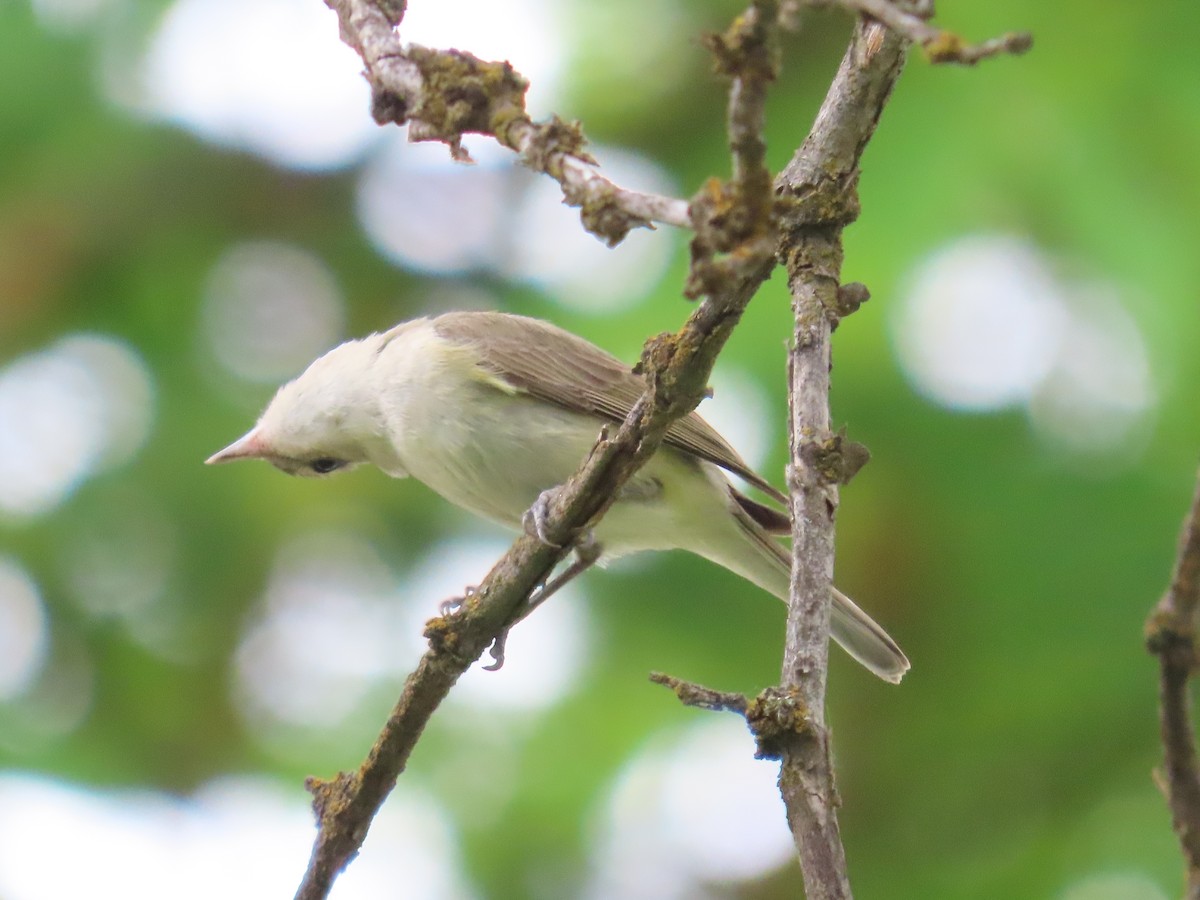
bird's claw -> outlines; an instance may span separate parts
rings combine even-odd
[[[573,547],[576,559],[558,578],[545,581],[538,585],[526,600],[524,607],[513,620],[512,624],[522,619],[578,574],[596,562],[602,554],[602,547],[590,529],[577,531],[568,543]],[[548,532],[549,507],[554,495],[554,488],[542,492],[523,517],[522,522],[525,531],[543,543],[556,549],[563,549],[564,545],[549,539]],[[494,640],[489,649],[493,662],[481,667],[487,671],[497,671],[504,665],[506,644],[509,628],[505,628]]]
[[[462,596],[458,596],[445,599],[438,604],[439,614],[444,617],[451,615],[459,611],[467,600],[477,593],[477,586],[471,585],[467,585]]]
[[[553,540],[548,535],[549,508],[556,489],[552,488],[541,492],[533,504],[524,514],[522,520],[523,527],[527,534],[535,537],[545,545],[561,550],[565,546]]]
[[[574,551],[578,560],[586,566],[594,564],[602,554],[602,547],[591,528],[581,532],[573,542]]]
[[[494,640],[489,649],[489,653],[494,661],[490,664],[481,667],[486,671],[497,671],[503,667],[505,660],[505,647],[509,631],[506,627]]]
[[[580,529],[564,544],[551,539],[549,535],[549,521],[550,505],[558,488],[552,488],[541,492],[530,508],[523,514],[522,524],[526,533],[536,538],[545,545],[557,549],[563,549],[567,546],[571,546],[580,558],[593,562],[601,555],[600,547],[591,530]]]

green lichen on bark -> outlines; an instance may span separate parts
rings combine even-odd
[[[602,238],[610,248],[618,245],[634,227],[653,227],[649,220],[633,215],[624,208],[617,196],[615,186],[606,185],[600,189],[585,193],[574,189],[566,189],[565,194],[568,205],[579,207],[581,220],[587,231]]]
[[[866,465],[870,458],[870,453],[866,445],[847,439],[844,429],[839,433],[830,435],[823,440],[805,440],[800,447],[800,454],[803,461],[817,471],[825,483],[845,485]]]
[[[773,81],[777,76],[779,68],[779,49],[776,42],[769,37],[775,32],[770,26],[777,13],[777,3],[758,3],[737,16],[724,32],[703,34],[701,40],[713,56],[714,70],[719,74],[729,77],[742,77]]]
[[[596,161],[585,149],[587,141],[579,121],[567,122],[554,114],[548,121],[532,125],[532,137],[521,156],[521,162],[535,171],[546,172],[558,180],[562,179],[562,155],[572,156],[591,165],[596,165]],[[568,196],[569,205],[578,206],[582,202]]]
[[[470,132],[494,134],[503,139],[515,121],[527,122],[524,99],[529,83],[506,62],[490,62],[458,50],[439,51],[414,45],[407,49],[406,55],[419,68],[425,86],[418,106],[409,111],[409,118],[421,124],[416,135],[421,139],[445,141],[456,149],[463,134]]]
[[[811,717],[798,690],[792,688],[772,687],[763,691],[750,702],[745,713],[747,722],[757,741],[756,759],[780,759],[785,746],[811,733]]]

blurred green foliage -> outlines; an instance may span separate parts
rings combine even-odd
[[[940,22],[974,39],[1019,27],[1035,33],[1034,52],[968,69],[931,67],[915,52],[863,162],[861,219],[847,233],[846,279],[869,284],[874,298],[836,332],[834,418],[871,449],[874,460],[842,494],[837,582],[888,626],[914,663],[901,688],[878,683],[838,655],[832,662],[830,702],[852,879],[861,898],[1055,897],[1094,873],[1141,872],[1173,896],[1182,882],[1168,816],[1149,775],[1158,758],[1154,665],[1141,646],[1141,623],[1166,582],[1200,447],[1197,267],[1200,262],[1200,60],[1180,43],[1200,27],[1200,7],[1078,2],[944,3]],[[258,465],[206,470],[203,458],[246,429],[271,390],[216,376],[199,340],[203,286],[220,254],[239,240],[285,240],[324,261],[347,297],[347,334],[360,334],[428,309],[440,279],[395,268],[374,250],[354,215],[354,168],[319,175],[285,170],[105,102],[101,86],[104,27],[64,33],[46,27],[24,2],[0,4],[0,365],[79,330],[121,337],[148,363],[157,395],[149,440],[132,461],[89,479],[45,516],[0,518],[0,548],[32,573],[50,612],[51,652],[43,680],[84,665],[90,672],[91,707],[69,731],[38,730],[53,691],[38,686],[0,706],[1,764],[102,785],[149,786],[184,792],[222,772],[265,771],[291,780],[356,764],[395,695],[393,679],[332,733],[311,734],[287,755],[256,739],[235,707],[231,665],[282,540],[308,528],[353,526],[401,573],[466,522],[420,486],[365,471],[324,483],[294,481]],[[644,680],[653,668],[723,688],[753,691],[777,679],[783,609],[750,587],[694,558],[669,556],[642,567],[588,575],[587,600],[597,633],[584,681],[552,710],[520,722],[512,798],[488,829],[463,827],[469,873],[488,897],[528,897],[548,869],[569,881],[586,860],[587,821],[615,772],[655,731],[702,717]],[[1155,408],[1130,450],[1096,458],[1042,440],[1019,409],[975,415],[942,407],[915,393],[894,355],[888,317],[917,262],[958,236],[979,233],[1027,237],[1073,276],[1111,286],[1145,337],[1155,392]],[[606,80],[604,64],[621,46],[636,54],[639,4],[619,3],[608,14],[581,0],[559,10],[567,26],[592,35],[567,71],[562,116],[581,119],[593,140],[634,149],[667,167],[685,192],[726,171],[722,86],[711,74],[697,34],[723,26],[739,5],[712,1],[673,6],[673,32],[645,38],[673,48],[673,78],[655,87],[653,59],[638,76]],[[173,564],[154,616],[170,621],[162,643],[141,639],[125,619],[90,615],[71,599],[64,560],[82,535],[109,530],[138,554],[140,527],[170,535]],[[679,294],[686,257],[681,236],[659,232],[676,247],[668,275],[632,309],[588,316],[528,287],[479,272],[451,279],[487,291],[503,309],[547,317],[632,360],[644,336],[675,326],[690,310]],[[785,41],[784,72],[770,99],[769,158],[778,169],[804,135],[845,44],[846,19],[821,13]],[[770,473],[779,484],[785,457],[784,341],[790,330],[786,285],[778,274],[757,297],[726,351],[769,395]],[[445,754],[471,765],[469,729],[435,720],[405,777],[429,777]],[[759,884],[720,889],[732,897],[796,897],[800,876],[791,867]],[[112,5],[146,35],[159,8]],[[464,820],[476,813],[450,786],[443,800]],[[0,438],[24,424],[0,421]]]

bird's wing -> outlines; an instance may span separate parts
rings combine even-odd
[[[471,345],[479,355],[482,368],[509,387],[569,409],[621,423],[645,390],[644,382],[619,360],[585,340],[544,321],[501,313],[476,311],[445,313],[432,320],[437,335],[455,343]],[[665,434],[666,443],[730,471],[785,504],[786,497],[747,465],[732,447],[694,411],[673,423]]]

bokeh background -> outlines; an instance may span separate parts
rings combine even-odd
[[[612,252],[583,234],[552,183],[523,171],[486,139],[468,139],[472,168],[371,121],[358,63],[321,0],[0,0],[0,898],[291,896],[313,837],[302,777],[357,765],[421,649],[420,628],[440,600],[479,580],[509,541],[423,489],[364,469],[332,480],[292,480],[261,464],[206,469],[203,458],[246,430],[275,387],[332,344],[415,315],[453,308],[499,308],[548,318],[633,361],[644,338],[684,319],[685,235],[643,231]],[[1086,2],[943,3],[940,21],[976,39],[1018,27],[1036,33],[1034,52],[969,69],[933,68],[914,55],[864,161],[861,220],[847,232],[846,279],[868,283],[874,299],[837,330],[834,415],[875,457],[842,496],[836,579],[898,637],[914,664],[902,687],[883,684],[835,654],[829,695],[852,880],[860,897],[1158,900],[1180,894],[1182,868],[1151,771],[1157,761],[1154,665],[1141,646],[1141,622],[1166,583],[1199,456],[1200,57],[1185,48],[1200,26],[1200,6]],[[334,891],[337,898],[777,898],[801,892],[774,780],[738,719],[685,709],[645,677],[652,669],[748,693],[777,681],[784,611],[778,602],[697,558],[669,554],[593,572],[515,631],[502,672],[470,672],[434,720],[356,862]],[[724,0],[411,1],[406,39],[510,60],[531,79],[532,111],[582,119],[605,167],[620,183],[685,195],[726,169],[723,93],[697,36],[725,25],[741,6]],[[778,273],[755,300],[717,367],[705,414],[778,485],[785,459],[786,288]],[[786,40],[783,75],[770,99],[770,162],[779,169],[804,135],[844,46],[849,20],[825,12]]]

